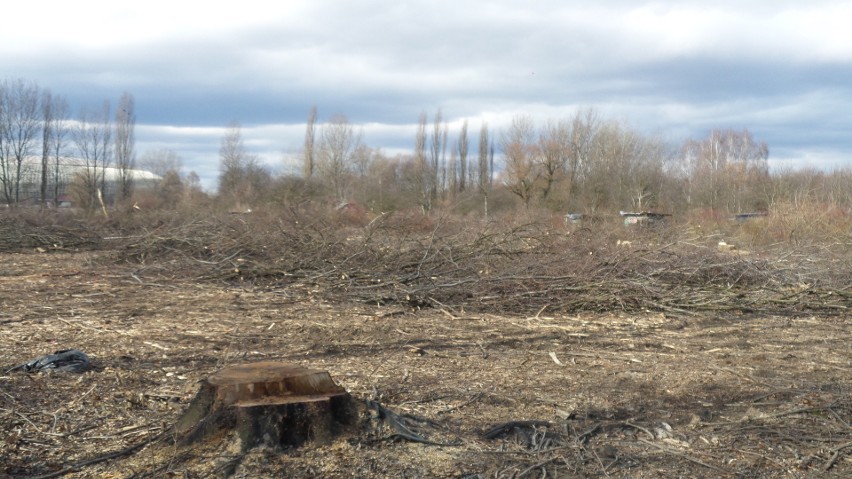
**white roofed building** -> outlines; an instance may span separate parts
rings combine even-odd
[[[46,200],[49,205],[68,206],[71,195],[70,189],[76,178],[81,177],[94,177],[103,178],[104,189],[102,193],[105,203],[113,205],[120,186],[121,170],[116,167],[87,167],[82,159],[70,157],[61,157],[58,162],[53,157],[48,161]],[[28,157],[22,166],[20,176],[20,182],[17,194],[18,204],[26,205],[39,204],[41,198],[42,176],[41,157]],[[153,188],[160,184],[162,177],[149,171],[133,169],[128,171],[134,190],[144,190]],[[11,193],[14,186],[0,184],[0,203],[7,203],[9,199],[6,194],[7,188]],[[15,178],[15,171],[7,171],[4,176],[0,171],[0,180]]]

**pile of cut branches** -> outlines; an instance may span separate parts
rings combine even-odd
[[[671,234],[641,233],[626,248],[606,239],[606,232],[583,230],[568,235],[544,224],[500,225],[494,223],[466,225],[454,220],[438,221],[427,230],[402,223],[386,214],[364,228],[342,227],[321,217],[291,211],[278,217],[254,215],[211,217],[145,233],[120,249],[118,258],[135,266],[134,277],[146,276],[152,281],[180,278],[201,281],[217,281],[305,293],[328,300],[443,308],[450,313],[493,311],[527,314],[546,308],[552,312],[603,311],[656,311],[685,314],[711,311],[732,312],[847,314],[852,296],[852,271],[848,265],[825,269],[826,259],[800,252],[731,253]]]
[[[41,218],[36,218],[23,215],[11,214],[7,216],[0,217],[0,252],[12,252],[29,250],[39,248],[46,250],[63,249],[89,249],[97,247],[100,243],[101,237],[83,224],[62,224],[58,222],[46,222]]]

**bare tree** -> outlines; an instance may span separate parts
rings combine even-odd
[[[593,142],[590,157],[591,161],[584,179],[585,198],[588,206],[593,209],[600,208],[620,209],[628,207],[641,210],[654,206],[662,188],[664,147],[655,138],[647,137],[633,129],[616,121],[610,121],[603,124],[597,129]]]
[[[540,174],[536,164],[535,132],[531,117],[518,115],[514,117],[509,128],[503,135],[501,141],[501,148],[505,156],[506,165],[504,173],[504,181],[509,191],[519,197],[528,208],[533,197],[535,186]]]
[[[10,81],[5,79],[0,85],[0,181],[5,199],[9,204],[16,204],[20,201],[21,185],[27,170],[30,166],[26,162],[27,158],[32,152],[41,121],[41,113],[39,109],[39,87],[34,83],[19,79]]]
[[[349,177],[353,163],[353,157],[360,147],[361,141],[361,136],[355,132],[353,127],[346,116],[339,114],[333,117],[322,129],[322,140],[320,155],[319,171],[332,188],[338,201],[343,201],[346,197]]]
[[[54,104],[50,90],[48,89],[43,91],[41,103],[42,109],[42,148],[40,190],[40,203],[43,208],[47,205],[47,197],[49,173],[50,156],[51,150],[50,146],[51,130],[54,125],[53,118],[53,108]]]
[[[170,172],[181,174],[183,163],[181,158],[174,150],[164,148],[160,149],[146,151],[138,160],[140,168],[155,174],[161,177],[165,177]]]
[[[110,123],[110,102],[105,100],[100,110],[84,108],[72,132],[73,139],[84,167],[79,175],[82,189],[79,193],[78,197],[89,210],[95,208],[106,193],[106,169],[111,163],[111,151],[112,127]]]
[[[223,189],[228,189],[232,186],[227,182],[231,179],[232,174],[238,174],[249,160],[242,135],[241,126],[238,122],[234,121],[229,124],[224,136],[221,141],[219,153],[220,159],[220,193]]]
[[[477,175],[473,175],[473,165],[471,165],[471,179],[476,178],[479,192],[483,196],[484,210],[484,217],[488,219],[488,199],[491,186],[491,178],[493,170],[493,152],[494,148],[492,143],[490,147],[491,159],[489,163],[489,135],[487,122],[483,122],[480,129],[478,159]]]
[[[495,151],[496,150],[495,145],[493,137],[490,141],[488,161],[488,165],[489,167],[487,172],[486,181],[490,189],[492,187],[494,170]]]
[[[358,136],[359,142],[352,156],[352,166],[359,179],[364,180],[368,178],[371,167],[371,164],[375,155],[380,155],[380,153],[367,145],[360,142],[360,133]]]
[[[426,159],[427,141],[427,117],[425,112],[421,112],[418,120],[418,124],[415,139],[414,159],[413,172],[406,176],[413,176],[415,193],[419,199],[423,212],[428,211],[430,203],[429,196],[428,180],[430,176],[429,169]]]
[[[180,176],[183,195],[181,202],[185,204],[196,205],[208,199],[209,199],[201,184],[200,178],[195,171],[189,171],[188,173]]]
[[[444,197],[448,189],[447,184],[447,172],[448,168],[447,155],[448,133],[448,126],[445,121],[442,128],[441,169],[441,180],[439,189]]]
[[[66,161],[64,157],[67,145],[67,137],[69,130],[68,124],[70,112],[69,105],[63,97],[50,95],[49,106],[43,106],[45,111],[44,120],[43,153],[48,159],[47,172],[43,171],[48,177],[47,183],[52,186],[52,198],[54,205],[58,205],[60,194],[65,192],[69,179],[67,175],[67,168],[63,168]],[[43,95],[43,102],[47,103],[48,98]]]
[[[447,186],[451,193],[454,194],[460,191],[459,185],[460,169],[458,166],[458,154],[459,146],[457,142],[451,150],[450,155],[449,162],[447,166],[448,174],[448,182]]]
[[[157,186],[156,193],[157,202],[161,208],[168,209],[173,209],[180,204],[185,196],[185,190],[183,182],[177,171],[172,170],[166,173],[162,178]]]
[[[467,159],[469,149],[468,130],[468,122],[466,118],[462,125],[457,146],[458,156],[459,162],[458,191],[463,192],[466,187]]]
[[[590,108],[584,111],[577,111],[571,122],[570,133],[570,146],[569,155],[566,167],[567,184],[566,191],[569,204],[575,199],[578,189],[578,185],[587,173],[590,166],[591,151],[593,147],[594,139],[600,126],[600,120],[595,110]]]
[[[540,168],[542,179],[541,194],[542,200],[547,200],[554,186],[564,174],[570,153],[571,147],[570,131],[567,122],[560,121],[558,122],[548,122],[539,134],[536,159]]]
[[[305,178],[310,178],[314,175],[316,159],[315,142],[316,129],[317,111],[317,107],[313,106],[309,113],[306,126],[306,131],[304,143],[303,160],[303,174]]]
[[[187,174],[186,182],[182,171],[182,160],[176,152],[170,149],[164,148],[144,152],[138,159],[138,164],[141,169],[159,176],[160,180],[154,190],[160,207],[172,208],[192,196],[194,190],[199,190],[198,185],[191,185]]]
[[[371,162],[370,175],[377,183],[377,188],[372,189],[370,202],[374,210],[383,211],[416,207],[423,208],[422,197],[422,173],[412,155],[397,155],[393,158],[379,155]]]
[[[260,200],[270,186],[271,176],[269,172],[261,166],[258,156],[247,153],[242,135],[241,126],[238,122],[232,122],[228,127],[224,136],[221,141],[220,152],[220,164],[219,193],[221,197],[228,198],[233,204],[232,206],[240,209],[249,208]]]
[[[768,159],[769,151],[766,143],[756,141],[748,130],[737,131],[733,130],[712,130],[704,140],[687,140],[682,150],[682,160],[687,166],[691,179],[695,199],[712,209],[721,208],[737,211],[758,206],[748,185],[768,176]]]
[[[747,128],[740,131],[727,131],[729,147],[732,151],[729,170],[733,192],[728,204],[728,209],[737,212],[742,212],[746,210],[763,210],[767,207],[764,197],[760,194],[763,184],[768,182],[769,174],[768,158],[769,154],[769,146],[764,142],[755,140],[751,132]]]
[[[444,141],[445,136],[442,131],[442,113],[440,107],[436,113],[434,118],[430,146],[430,161],[429,192],[430,209],[435,203],[437,199],[440,185],[439,178],[441,151],[442,152],[444,148]]]
[[[135,167],[135,124],[136,120],[135,111],[135,102],[132,94],[124,92],[120,99],[116,110],[115,127],[115,161],[118,175],[117,180],[118,197],[125,201],[132,195],[133,185],[133,171]]]
[[[367,203],[369,196],[368,192],[372,186],[369,181],[370,177],[371,166],[375,156],[380,156],[379,152],[374,150],[367,145],[359,142],[355,150],[352,155],[352,168],[355,174],[357,181],[357,191],[359,195],[358,200],[363,204]]]

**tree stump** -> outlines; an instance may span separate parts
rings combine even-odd
[[[350,395],[340,386],[335,384],[328,372],[284,363],[267,361],[233,366],[220,370],[201,382],[200,390],[174,428],[178,441],[185,444],[217,438],[235,433],[240,442],[239,446],[242,452],[259,445],[275,447],[295,447],[307,441],[324,443],[358,421],[358,410]]]

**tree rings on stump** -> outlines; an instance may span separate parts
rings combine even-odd
[[[267,361],[232,366],[221,370],[202,381],[200,389],[188,408],[175,425],[174,430],[179,441],[185,444],[208,440],[235,432],[240,441],[240,448],[243,452],[258,445],[277,446],[298,446],[307,441],[323,443],[357,422],[358,411],[350,395],[332,380],[328,372],[284,363]]]

